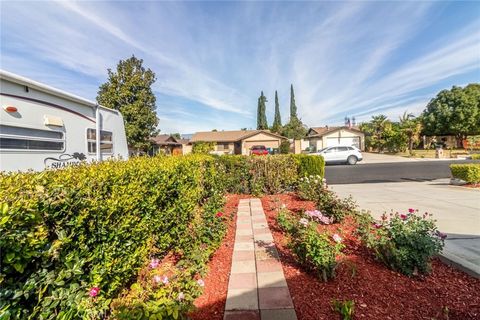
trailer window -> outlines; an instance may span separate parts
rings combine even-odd
[[[102,154],[109,154],[113,153],[113,136],[112,132],[100,130],[100,149]],[[87,131],[87,136],[88,152],[91,153],[96,153],[96,129],[88,128]]]
[[[46,130],[12,126],[4,125],[0,125],[0,149],[7,150],[23,150],[46,151],[63,151],[65,147],[64,133],[60,131]]]

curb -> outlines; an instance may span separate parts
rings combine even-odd
[[[443,253],[438,256],[442,262],[446,264],[464,272],[480,280],[480,266],[474,264],[456,255],[449,251],[445,250],[444,249]]]

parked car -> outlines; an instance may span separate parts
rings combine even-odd
[[[324,159],[326,163],[346,163],[352,165],[356,164],[358,161],[362,161],[363,157],[361,152],[358,148],[351,146],[336,146],[332,147],[328,147],[320,150],[315,153],[312,153],[312,155],[321,155]]]
[[[270,153],[264,145],[256,145],[251,147],[250,152],[251,155],[267,155]]]

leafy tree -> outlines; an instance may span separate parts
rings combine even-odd
[[[267,100],[262,91],[261,95],[258,99],[257,118],[257,129],[260,130],[264,130],[268,129],[268,125],[266,115],[266,104]]]
[[[213,142],[208,142],[198,141],[200,142],[195,142],[192,147],[192,153],[197,154],[208,154],[212,151],[214,151],[215,147],[216,144]]]
[[[419,119],[415,118],[413,114],[405,112],[400,118],[400,130],[403,132],[407,139],[409,153],[412,154],[413,145],[418,143],[420,141],[420,137],[422,129],[422,125]]]
[[[170,135],[172,137],[176,139],[181,139],[181,137],[180,133],[174,133]]]
[[[305,137],[307,133],[308,129],[302,122],[301,120],[296,117],[292,117],[289,122],[282,128],[281,133],[284,136],[291,139],[301,139]]]
[[[428,135],[455,135],[458,147],[462,147],[462,141],[468,135],[480,134],[480,84],[468,84],[465,88],[454,86],[449,90],[441,90],[428,104],[422,115],[422,122],[424,129],[424,133]]]
[[[294,93],[293,84],[291,84],[290,102],[290,117],[291,119],[296,118],[298,118],[297,113],[297,106],[296,106]]]
[[[279,150],[280,153],[283,154],[288,154],[290,151],[290,142],[287,140],[283,140],[280,145]]]
[[[278,95],[276,90],[275,92],[275,112],[274,121],[272,127],[272,132],[278,133],[279,132],[280,132],[282,125],[281,121],[281,117],[279,108]]]
[[[361,123],[360,128],[365,134],[365,143],[367,148],[376,150],[382,152],[386,150],[392,152],[405,151],[407,147],[407,136],[402,132],[398,123],[391,122],[385,115],[372,116],[371,122]]]
[[[142,66],[143,60],[133,56],[126,60],[120,60],[115,71],[108,69],[108,81],[100,86],[97,97],[97,102],[106,107],[118,110],[122,113],[125,123],[126,134],[128,145],[139,150],[146,150],[150,145],[149,138],[158,132],[156,129],[159,121],[156,113],[156,99],[151,88],[156,79],[153,71],[146,69]]]

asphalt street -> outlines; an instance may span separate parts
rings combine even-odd
[[[325,169],[325,177],[328,184],[346,184],[369,183],[401,182],[412,181],[428,181],[436,179],[450,178],[451,176],[449,165],[455,163],[480,163],[480,161],[464,160],[447,160],[443,161],[430,161],[408,162],[382,163],[355,165],[351,166],[347,165],[327,165]]]

